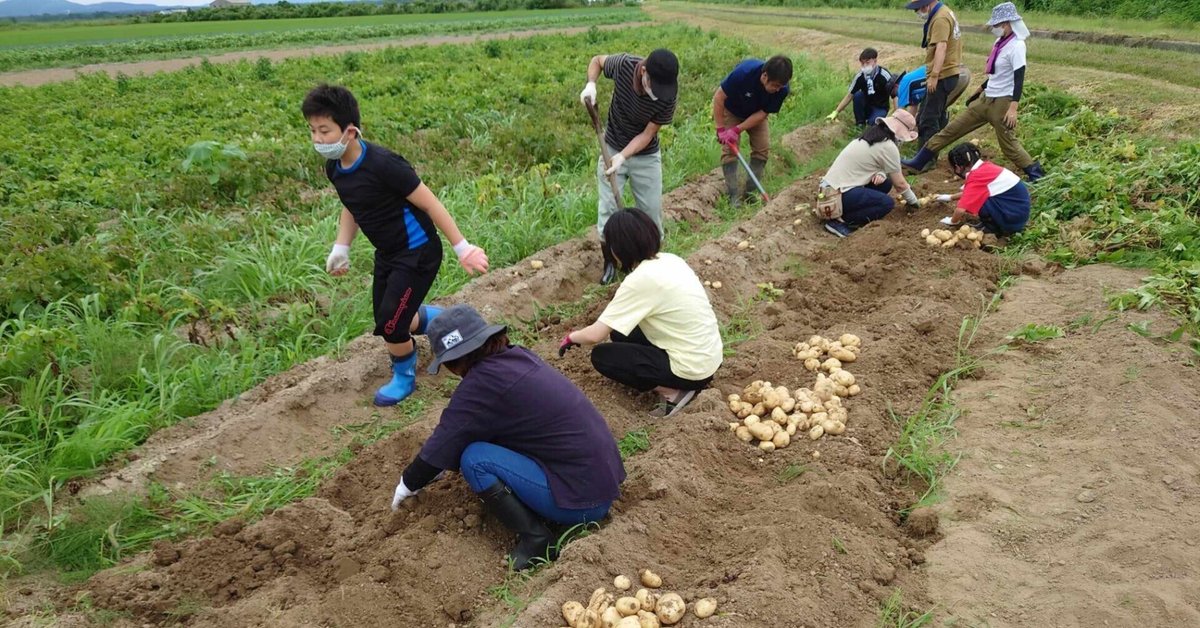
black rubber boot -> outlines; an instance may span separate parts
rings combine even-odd
[[[739,187],[739,165],[737,161],[723,164],[722,167],[728,199],[731,206],[736,207],[740,204],[741,200],[738,194]]]
[[[1024,171],[1030,183],[1036,182],[1036,181],[1045,176],[1042,166],[1039,162],[1035,162],[1028,167],[1024,169]]]
[[[766,161],[752,158],[750,161],[750,170],[761,184],[763,182],[765,173]],[[752,181],[747,177],[743,193],[743,200],[746,202],[751,202],[762,197]]]
[[[517,533],[518,537],[517,544],[509,554],[513,569],[517,571],[524,570],[532,566],[531,561],[538,560],[552,560],[556,557],[550,555],[552,545],[555,539],[550,530],[542,521],[539,516],[530,509],[502,482],[497,482],[494,486],[482,492],[479,496],[487,509],[509,529]]]
[[[615,280],[617,275],[616,266],[616,260],[607,244],[602,241],[600,245],[604,263],[604,268],[599,282],[604,285],[610,284]]]

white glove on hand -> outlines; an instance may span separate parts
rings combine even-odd
[[[950,194],[939,194],[934,198],[938,202],[950,202],[952,199]]]
[[[343,275],[348,271],[350,263],[348,257],[350,246],[334,243],[332,250],[326,261],[326,269],[329,274],[336,276]]]
[[[910,188],[902,192],[902,196],[910,208],[920,208],[920,202],[914,191]]]
[[[460,264],[471,276],[475,273],[487,273],[489,266],[489,261],[483,249],[470,243],[465,239],[452,246],[459,259]]]
[[[396,511],[405,499],[416,494],[416,492],[409,490],[401,479],[396,487],[391,505],[391,510]]]
[[[596,105],[597,92],[596,83],[589,81],[585,86],[580,95],[580,100],[585,106],[589,104]]]
[[[621,153],[617,153],[611,157],[611,165],[605,172],[606,176],[611,176],[619,170],[626,161],[625,157]]]

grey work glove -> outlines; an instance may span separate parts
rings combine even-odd
[[[920,208],[920,201],[911,187],[902,193],[902,197],[910,208]]]

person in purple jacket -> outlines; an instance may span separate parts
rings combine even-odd
[[[603,417],[575,384],[526,348],[510,345],[504,325],[490,325],[469,305],[455,305],[430,321],[427,333],[435,355],[428,372],[435,373],[442,364],[461,379],[431,436],[405,471],[393,494],[392,510],[447,470],[458,470],[489,511],[519,537],[509,556],[513,570],[525,570],[536,560],[553,560],[551,549],[556,537],[551,528],[599,521],[606,516],[626,475],[616,442]]]

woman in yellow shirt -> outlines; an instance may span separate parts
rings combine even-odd
[[[655,391],[665,400],[654,415],[671,416],[678,412],[709,384],[723,359],[723,346],[716,317],[700,279],[684,260],[672,254],[660,252],[661,238],[658,228],[646,214],[636,209],[627,209],[614,214],[605,226],[604,235],[621,270],[628,274],[597,321],[588,327],[568,333],[560,344],[559,356],[576,345],[596,345],[591,354],[592,365],[604,376],[641,391]]]

